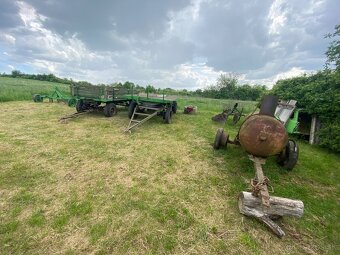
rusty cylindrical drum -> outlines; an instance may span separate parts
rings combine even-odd
[[[239,140],[242,147],[249,153],[255,156],[262,157],[266,157],[278,154],[283,150],[286,145],[288,141],[288,135],[282,123],[274,117],[263,115],[255,114],[246,119],[240,128],[239,133]]]

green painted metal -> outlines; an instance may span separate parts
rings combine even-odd
[[[289,119],[285,126],[286,130],[289,134],[299,133],[298,130],[299,121],[298,120],[300,110],[299,109],[295,109],[294,114],[293,112],[293,117]]]
[[[129,100],[137,102],[138,104],[143,103],[147,103],[164,104],[172,104],[175,100],[165,99],[164,97],[160,98],[153,97],[134,95],[128,95],[124,97],[128,100]]]
[[[87,89],[90,91],[82,91],[82,86],[73,85],[71,88],[71,93],[73,97],[77,100],[93,101],[103,103],[124,103],[134,101],[138,104],[147,103],[151,103],[163,105],[168,105],[172,104],[175,100],[166,99],[164,94],[160,96],[150,96],[150,93],[147,91],[146,95],[139,95],[139,93],[135,91],[134,86],[130,89],[126,89],[116,90],[112,87],[107,87],[101,86],[103,87],[91,86],[93,87],[88,86]],[[93,89],[93,92],[91,93],[90,89]],[[83,94],[88,94],[85,96],[81,95]]]
[[[33,101],[36,102],[43,102],[44,99],[47,98],[51,101],[53,102],[53,100],[62,101],[66,103],[70,106],[75,106],[76,102],[76,99],[64,93],[57,87],[56,86],[54,90],[51,94],[45,95],[37,94],[33,95]]]

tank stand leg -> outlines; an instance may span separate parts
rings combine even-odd
[[[248,155],[249,159],[254,162],[254,166],[256,173],[255,172],[255,177],[256,178],[251,181],[252,190],[252,194],[261,198],[262,205],[267,206],[265,207],[270,207],[270,205],[269,198],[270,198],[268,190],[268,186],[267,186],[269,181],[267,177],[264,174],[262,169],[262,165],[264,165],[266,160],[262,158],[256,157],[252,155]]]

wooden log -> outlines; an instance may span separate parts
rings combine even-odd
[[[284,231],[271,219],[275,219],[279,217],[285,216],[302,217],[304,209],[304,205],[302,201],[278,197],[270,197],[269,201],[270,207],[263,206],[260,198],[254,196],[249,192],[241,192],[239,196],[239,200],[238,202],[240,213],[249,216],[254,217],[266,225],[280,238],[284,236]]]

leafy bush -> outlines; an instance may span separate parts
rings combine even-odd
[[[322,125],[319,135],[321,144],[333,150],[340,152],[340,70],[331,70],[327,69],[312,75],[307,75],[278,81],[271,91],[281,99],[293,99],[298,101],[298,106],[305,109],[310,114],[314,114],[320,117]]]

